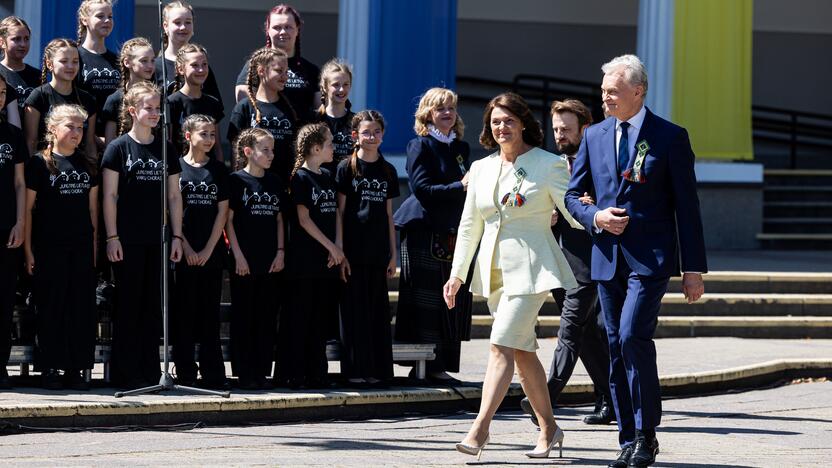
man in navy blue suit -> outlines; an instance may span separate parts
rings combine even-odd
[[[599,283],[599,296],[607,330],[610,350],[610,387],[618,423],[621,451],[611,467],[650,466],[659,450],[655,429],[661,420],[661,397],[653,338],[661,302],[671,276],[683,271],[683,291],[689,303],[697,301],[704,293],[702,273],[708,272],[694,169],[694,156],[686,130],[653,114],[643,105],[648,86],[647,73],[642,63],[635,55],[623,55],[603,65],[602,96],[609,118],[587,129],[577,155],[566,199],[567,210],[592,234],[591,276]],[[596,193],[596,205],[583,204],[579,199],[584,192]]]

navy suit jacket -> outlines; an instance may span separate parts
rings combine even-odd
[[[593,280],[610,281],[615,274],[620,250],[632,271],[639,275],[655,277],[678,276],[680,270],[688,272],[708,272],[694,168],[694,155],[685,129],[655,115],[648,109],[635,143],[646,141],[650,148],[645,159],[642,171],[646,180],[642,183],[626,181],[617,171],[615,144],[615,118],[611,117],[586,129],[574,164],[570,184],[565,196],[567,209],[592,235],[591,271]],[[596,212],[609,207],[625,208],[630,219],[623,233],[618,237],[604,230],[598,234],[592,224]],[[578,198],[584,193],[594,190],[596,195],[596,205],[583,205]],[[634,155],[627,166],[633,167]]]

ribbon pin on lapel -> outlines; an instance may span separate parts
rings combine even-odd
[[[642,171],[645,157],[650,149],[650,147],[646,140],[642,140],[636,144],[637,155],[632,168],[627,169],[622,175],[627,181],[638,183],[646,183],[646,179]]]
[[[516,181],[510,193],[507,193],[502,197],[501,204],[508,207],[521,207],[526,202],[526,197],[519,193],[522,184],[527,174],[523,168],[519,168],[515,173]]]
[[[463,175],[467,172],[464,165],[464,159],[461,154],[458,154],[455,159],[458,164],[460,170]]]

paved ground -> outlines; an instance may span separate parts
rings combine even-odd
[[[5,466],[159,466],[163,465],[238,466],[242,465],[323,466],[409,466],[477,464],[474,458],[454,452],[453,444],[462,438],[474,415],[465,413],[451,415],[351,422],[339,422],[240,427],[211,427],[177,431],[33,433],[0,437],[0,456]],[[656,466],[691,467],[763,467],[826,466],[832,458],[832,382],[815,382],[726,395],[665,401],[664,423],[658,433],[662,452]],[[492,427],[492,444],[487,447],[480,465],[600,466],[615,456],[617,435],[614,426],[599,428],[582,425],[580,418],[588,408],[559,410],[558,419],[566,433],[564,458],[535,461],[524,458],[522,452],[529,449],[536,436],[531,424],[519,413],[501,413]]]
[[[660,376],[726,369],[786,358],[827,359],[832,358],[832,340],[769,340],[715,337],[711,338],[672,338],[656,340]],[[112,396],[114,389],[97,388],[89,392],[50,391],[32,387],[25,387],[10,391],[0,392],[0,406],[15,406],[25,404],[51,404],[73,402],[108,402],[115,401]],[[482,382],[488,355],[489,342],[483,338],[463,343],[461,372],[455,375],[463,381]],[[547,370],[557,342],[556,338],[538,339],[540,347],[537,353]],[[187,399],[193,396],[179,393],[170,393],[162,395],[146,395],[139,397],[126,397],[116,401],[154,401],[174,399]],[[589,383],[589,378],[579,361],[571,382]],[[406,377],[409,368],[395,366],[396,376]],[[337,372],[339,365],[333,362],[329,364],[332,372]],[[101,379],[100,365],[93,377]]]

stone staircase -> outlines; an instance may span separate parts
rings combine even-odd
[[[806,170],[766,169],[764,175],[763,232],[756,237],[764,249],[790,249],[811,250],[832,248],[832,170]]]

